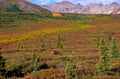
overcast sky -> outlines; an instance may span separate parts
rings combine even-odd
[[[42,5],[48,5],[56,2],[69,1],[75,3],[80,3],[84,5],[91,4],[92,3],[103,4],[107,4],[115,2],[120,3],[120,0],[28,0],[31,2]]]

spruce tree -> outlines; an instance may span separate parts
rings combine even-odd
[[[39,70],[40,68],[40,66],[39,61],[40,61],[36,54],[34,52],[33,57],[33,70],[34,72]]]
[[[40,49],[43,50],[45,49],[44,37],[43,35],[40,40]]]
[[[100,54],[99,61],[96,66],[97,66],[97,71],[99,75],[106,75],[110,73],[109,71],[110,67],[110,57],[108,52],[108,48],[106,46],[105,41],[103,35],[101,35],[100,44],[99,51],[100,49]]]
[[[108,35],[108,38],[111,42],[112,38],[112,34],[110,32]]]
[[[6,71],[5,66],[5,59],[2,57],[1,52],[1,47],[0,49],[0,78],[4,76],[5,76]]]
[[[33,64],[34,62],[37,57],[37,56],[33,51],[35,50],[32,50],[33,55],[32,56],[32,60]]]
[[[39,57],[35,58],[34,65],[34,71],[38,71],[40,69],[39,58],[37,58]]]
[[[112,45],[110,51],[110,57],[113,58],[119,58],[120,54],[119,56],[119,51],[118,51],[116,42],[115,38],[112,38]]]
[[[57,48],[63,48],[63,43],[62,45],[63,37],[62,39],[60,32],[57,37]]]
[[[76,69],[76,65],[72,62],[74,61],[71,61],[67,64],[66,69],[66,76],[68,79],[72,79],[78,74],[78,70]]]

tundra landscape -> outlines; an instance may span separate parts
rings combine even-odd
[[[86,9],[86,12],[80,13],[75,11],[76,10],[75,6],[77,5],[64,1],[59,3],[55,3],[55,6],[57,6],[56,11],[54,10],[52,5],[44,6],[40,6],[32,3],[26,0],[0,0],[0,79],[120,79],[120,13],[119,15],[120,9],[120,4],[115,3],[109,4],[114,8],[106,10],[101,7],[103,13],[99,12],[95,13],[97,9],[91,11]],[[72,9],[66,8],[66,4],[73,5]],[[87,7],[82,5],[83,9]],[[107,5],[101,6],[106,8]],[[61,8],[61,4],[65,6]],[[91,5],[94,6],[99,6],[101,5]],[[77,8],[78,11],[81,8]],[[76,12],[70,12],[74,11]],[[115,10],[114,7],[115,5]]]

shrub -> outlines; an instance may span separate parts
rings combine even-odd
[[[12,76],[17,77],[23,77],[24,75],[22,72],[22,67],[23,69],[22,65],[18,65],[14,63],[14,64],[11,65],[11,69],[7,70],[6,76],[9,77],[14,77]]]
[[[63,56],[59,58],[60,60],[65,61],[70,61],[70,57],[64,56]]]
[[[5,76],[6,70],[5,66],[6,62],[5,64],[5,60],[2,56],[0,51],[0,78],[4,76]],[[0,50],[1,52],[1,47]]]
[[[78,73],[78,69],[77,71],[76,66],[71,60],[67,65],[66,70],[66,77],[71,79],[75,77]]]

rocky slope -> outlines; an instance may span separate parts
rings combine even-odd
[[[79,3],[80,4],[74,4],[70,2],[66,1],[62,1],[64,2],[61,2],[53,4],[47,6],[43,6],[47,9],[48,9],[53,12],[57,12],[68,13],[74,13],[89,14],[120,14],[120,4],[113,2],[115,3],[105,5],[99,4],[92,4],[84,6]]]
[[[50,12],[50,11],[42,7],[35,4],[31,3],[26,0],[0,0],[0,11],[3,12],[5,11],[10,12],[23,12],[21,11],[26,12]]]

